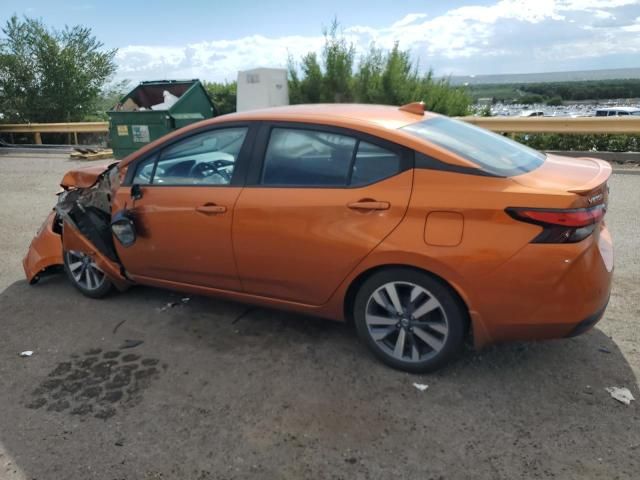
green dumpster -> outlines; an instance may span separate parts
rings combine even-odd
[[[143,81],[120,101],[108,114],[110,143],[116,159],[120,159],[137,150],[148,143],[174,130],[195,122],[215,116],[215,107],[203,86],[199,80],[180,81],[176,80],[168,81]]]

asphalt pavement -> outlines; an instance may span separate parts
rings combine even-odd
[[[0,154],[0,253],[0,479],[262,479],[465,479],[555,478],[560,479],[636,479],[640,477],[640,320],[640,176],[616,174],[611,179],[610,209],[606,216],[616,247],[616,270],[611,302],[603,320],[590,332],[574,339],[496,346],[479,353],[467,349],[458,362],[433,375],[411,375],[391,370],[374,360],[346,325],[228,302],[142,287],[98,301],[84,298],[61,275],[49,277],[34,286],[26,285],[20,263],[32,236],[52,206],[63,172],[81,163],[56,154]],[[628,406],[612,399],[606,387],[628,387],[637,400]],[[18,356],[25,349],[35,352],[29,357]],[[422,392],[413,383],[429,385]]]

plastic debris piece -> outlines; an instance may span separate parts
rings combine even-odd
[[[598,350],[599,352],[608,354],[612,353],[610,352],[612,351],[605,347],[600,347]]]
[[[141,340],[135,340],[125,339],[123,343],[119,348],[121,349],[132,348],[136,347],[143,343],[143,341]]]
[[[612,398],[626,405],[630,405],[631,401],[635,400],[635,399],[629,389],[624,387],[607,387],[606,390],[610,394]]]
[[[428,389],[428,385],[425,384],[413,383],[413,386],[417,389],[422,392]]]
[[[21,358],[22,357],[28,357],[32,356],[34,352],[29,350],[25,351],[23,351],[19,354]]]
[[[163,92],[163,96],[164,102],[150,106],[151,110],[169,110],[179,99],[178,97],[165,90]]]
[[[182,303],[188,303],[190,301],[190,297],[184,297],[181,299]]]
[[[175,307],[181,304],[178,302],[169,302],[159,309],[158,310],[158,311],[163,312],[167,310]]]

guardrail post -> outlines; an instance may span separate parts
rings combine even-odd
[[[78,136],[77,132],[74,131],[73,133],[74,143],[76,145],[78,145]]]
[[[40,132],[34,132],[34,136],[35,144],[41,145],[42,143],[41,135]]]

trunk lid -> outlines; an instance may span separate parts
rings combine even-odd
[[[543,164],[538,168],[528,173],[512,177],[512,180],[524,186],[549,190],[556,190],[585,195],[600,189],[606,183],[612,172],[611,166],[605,161],[586,157],[572,158],[549,154]],[[595,199],[591,204],[602,203]]]

